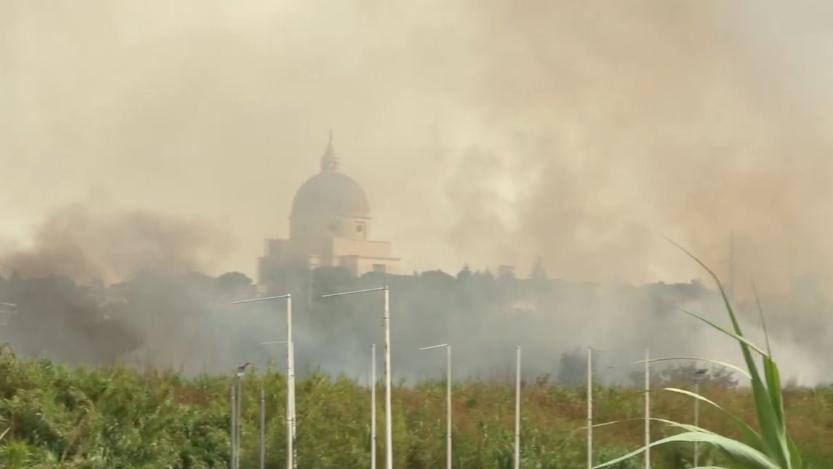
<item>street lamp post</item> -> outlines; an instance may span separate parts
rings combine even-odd
[[[371,402],[371,469],[376,469],[376,456],[377,440],[376,417],[376,387],[377,383],[376,374],[376,345],[375,343],[371,345],[371,365],[370,380]]]
[[[239,469],[240,465],[240,453],[242,405],[243,400],[242,381],[246,369],[251,363],[247,362],[236,368],[234,379],[232,384],[231,403],[232,422],[231,427],[232,453],[232,469]]]
[[[521,347],[519,344],[516,348],[516,360],[515,405],[515,424],[514,447],[514,469],[520,469],[520,443],[521,421],[520,417],[521,383]]]
[[[266,407],[264,386],[261,386],[260,409],[260,469],[265,469],[266,459],[266,437],[265,439],[266,425],[265,409]],[[264,341],[259,343],[259,345],[283,345],[287,344],[287,341]],[[295,405],[293,400],[291,412],[294,421],[295,411]],[[287,431],[289,431],[289,427],[287,427]]]
[[[650,350],[646,348],[645,353],[644,373],[645,395],[645,410],[644,408],[645,416],[645,453],[644,455],[645,469],[650,469],[650,445],[651,441],[650,430],[650,415],[651,417],[650,406]]]
[[[587,353],[587,469],[592,469],[593,465],[593,405],[592,401],[593,397],[592,384],[592,349],[588,346]]]
[[[442,348],[446,348],[446,401],[447,409],[446,436],[447,444],[446,465],[447,469],[452,469],[452,359],[452,347],[448,344],[439,344],[420,348],[421,351]]]
[[[260,426],[259,443],[260,469],[265,469],[266,452],[265,437],[265,427],[266,419],[265,415],[266,410],[265,393],[263,386],[260,387],[260,409],[259,415],[260,419],[259,426]]]
[[[291,294],[284,294],[282,295],[234,301],[232,304],[241,304],[268,301],[286,299],[287,355],[287,399],[286,410],[287,440],[286,444],[287,448],[287,469],[295,469],[297,461],[294,445],[296,437],[295,390],[294,355],[294,348],[292,328],[292,299]]]
[[[385,341],[384,346],[385,366],[385,421],[386,425],[385,432],[386,453],[385,457],[386,461],[385,465],[386,469],[393,469],[392,427],[391,392],[391,352],[390,329],[390,291],[388,286],[383,286],[374,288],[334,293],[322,295],[322,298],[377,292],[383,292],[384,298],[383,318],[384,336]]]
[[[700,384],[702,379],[708,371],[708,369],[700,368],[695,370],[695,381],[694,386],[696,395],[700,397]],[[694,399],[694,426],[699,427],[700,400],[699,397]],[[699,446],[697,441],[695,441],[693,451],[693,463],[694,467],[699,467]]]
[[[232,382],[230,388],[230,402],[229,406],[230,412],[230,426],[229,430],[230,438],[230,469],[237,469],[236,464],[237,457],[236,459],[237,444],[236,440],[237,432],[237,420],[236,422],[237,414],[236,377]]]

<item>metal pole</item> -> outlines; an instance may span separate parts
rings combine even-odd
[[[515,422],[514,461],[514,469],[520,469],[520,404],[521,382],[521,347],[519,344],[516,348],[516,375]]]
[[[645,465],[645,469],[650,469],[650,445],[651,441],[650,430],[650,415],[651,417],[650,408],[650,350],[646,348],[645,355],[644,373],[645,385],[645,431],[645,454],[644,459]]]
[[[237,446],[235,462],[235,469],[239,469],[240,467],[241,452],[242,430],[241,431],[243,416],[242,412],[244,396],[243,391],[243,385],[241,377],[238,372],[237,383],[237,390],[236,435],[236,444]]]
[[[694,404],[694,423],[695,427],[699,427],[699,399],[695,397]],[[699,467],[699,458],[698,443],[697,441],[694,442],[693,467]],[[699,381],[695,381],[695,394],[700,395],[700,385]]]
[[[385,407],[386,414],[385,416],[386,422],[386,469],[393,469],[392,426],[391,391],[391,355],[390,332],[390,302],[389,287],[384,285],[384,314],[383,318],[385,333]]]
[[[587,469],[592,469],[593,465],[593,422],[592,383],[592,349],[588,347],[587,352]]]
[[[292,294],[281,295],[234,301],[231,304],[240,304],[285,299],[287,300],[287,380],[286,423],[287,469],[296,469],[296,455],[294,447],[294,443],[296,438],[295,415],[295,384],[294,361],[294,348],[292,328]]]
[[[287,368],[286,421],[287,426],[286,430],[287,436],[287,469],[295,469],[294,457],[295,453],[294,447],[295,437],[294,412],[294,359],[292,339],[292,307],[291,296],[287,295],[287,302]]]
[[[376,419],[376,388],[377,384],[376,371],[376,344],[371,344],[371,377],[370,381],[371,401],[371,469],[376,469],[376,454],[377,442]]]
[[[452,469],[452,349],[451,345],[447,345],[446,349],[447,367],[447,469]]]
[[[230,456],[230,461],[229,461],[231,469],[236,469],[235,465],[236,457],[236,384],[236,376],[231,384],[230,389]]]
[[[421,351],[445,348],[446,352],[446,405],[447,409],[446,440],[447,445],[446,460],[447,469],[451,469],[452,465],[452,395],[452,361],[451,356],[452,352],[451,345],[447,344],[439,344],[420,348]]]
[[[265,469],[266,448],[265,447],[265,425],[266,421],[265,414],[265,390],[261,385],[260,394],[260,442],[260,469]]]
[[[383,323],[385,339],[384,349],[385,385],[385,435],[386,469],[393,469],[392,415],[391,394],[391,351],[390,328],[390,289],[386,284],[385,286],[359,290],[321,295],[324,298],[381,291],[384,291],[384,302]]]

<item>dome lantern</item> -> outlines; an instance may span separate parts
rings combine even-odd
[[[339,171],[339,160],[336,156],[332,143],[333,139],[331,130],[329,141],[321,160],[321,172],[308,179],[297,191],[292,204],[291,219],[296,220],[307,218],[370,218],[370,208],[365,191],[356,181]]]
[[[333,133],[331,129],[329,132],[329,140],[327,146],[323,155],[321,159],[321,172],[337,172],[339,169],[339,160],[335,153],[333,145]]]

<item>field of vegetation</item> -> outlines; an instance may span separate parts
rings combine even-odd
[[[0,431],[5,430],[0,446],[0,462],[7,468],[118,468],[122,467],[167,468],[226,467],[229,456],[229,376],[184,377],[173,373],[150,372],[120,367],[92,368],[63,366],[47,360],[21,360],[7,347],[0,354]],[[297,394],[299,468],[369,468],[369,389],[352,380],[313,374],[298,381]],[[584,468],[585,390],[580,387],[561,386],[544,377],[523,384],[522,468]],[[513,388],[509,380],[488,382],[471,381],[454,383],[455,465],[461,468],[511,468],[513,421]],[[426,381],[410,386],[398,385],[394,392],[394,421],[395,467],[412,469],[444,467],[444,382]],[[790,430],[814,468],[833,467],[833,387],[810,389],[787,389],[784,394]],[[256,468],[258,461],[258,398],[261,385],[267,390],[268,468],[284,467],[284,376],[263,370],[246,375],[242,468]],[[639,447],[642,439],[642,394],[637,388],[600,385],[595,391],[597,421],[637,419],[597,429],[595,437],[599,463]],[[747,390],[706,386],[703,393],[752,423],[754,408]],[[654,416],[690,422],[693,404],[686,396],[657,391],[653,403]],[[684,468],[690,466],[691,448],[688,443],[657,448],[653,455],[655,468]],[[715,410],[702,406],[701,426],[732,436],[737,436],[734,425]],[[638,456],[618,468],[642,467]],[[379,399],[380,445],[383,418]],[[654,439],[666,434],[656,425]]]

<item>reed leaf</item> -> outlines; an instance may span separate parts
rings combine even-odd
[[[730,369],[742,375],[748,379],[752,379],[749,373],[738,366],[724,361],[714,359],[710,359],[698,357],[687,357],[669,357],[655,358],[648,361],[648,363],[651,363],[667,361],[676,361],[687,360],[705,362],[721,366],[722,367]],[[633,363],[637,364],[644,364],[646,360],[641,360]]]
[[[787,430],[779,368],[772,356],[770,343],[763,316],[762,309],[755,293],[768,350],[764,351],[745,337],[734,309],[720,279],[702,260],[674,241],[668,240],[701,266],[715,282],[732,326],[731,330],[692,312],[683,311],[736,340],[741,349],[751,382],[752,396],[761,433],[753,430],[751,426],[722,409],[718,404],[695,393],[675,388],[666,388],[666,390],[698,399],[721,410],[736,422],[750,444],[748,444],[686,424],[658,419],[657,420],[685,431],[653,442],[631,453],[598,466],[597,468],[608,467],[642,453],[652,447],[675,442],[697,442],[709,444],[720,449],[727,459],[743,468],[766,469],[805,469],[800,452]],[[753,351],[762,357],[763,378],[753,357]]]
[[[596,466],[592,469],[598,469],[609,467],[643,453],[649,448],[672,443],[692,443],[696,442],[713,445],[719,448],[734,461],[743,464],[762,469],[782,469],[765,454],[749,445],[715,433],[699,431],[688,431],[660,439],[620,457]]]

